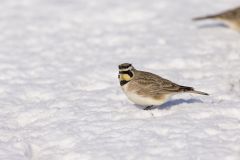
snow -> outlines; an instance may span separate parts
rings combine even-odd
[[[240,40],[239,33],[224,27],[215,21],[192,22],[191,18],[207,14],[219,12],[240,5],[238,0],[221,0],[217,2],[213,0],[170,0],[140,0],[136,1],[90,0],[2,0],[0,7],[1,11],[0,20],[0,160],[91,160],[95,159],[108,160],[138,159],[149,160],[211,160],[215,159],[228,160],[240,160]],[[142,110],[127,100],[121,89],[117,78],[118,72],[118,64],[126,62],[132,63],[137,69],[149,71],[160,75],[182,85],[192,86],[197,89],[212,94],[208,96],[188,94],[177,95],[168,102],[151,111]]]

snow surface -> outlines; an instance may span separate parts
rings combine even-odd
[[[239,0],[131,0],[24,0],[1,0],[0,11],[0,115],[0,160],[127,160],[218,160],[240,160],[240,34],[224,27],[217,22],[210,21],[200,22],[192,22],[191,18],[228,9],[239,5]],[[120,88],[117,76],[119,63],[130,62],[138,69],[153,72],[180,84],[191,86],[211,94],[209,97],[205,96],[185,94],[176,96],[170,101],[154,110],[148,111],[142,110],[127,100]]]

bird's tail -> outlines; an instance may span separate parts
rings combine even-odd
[[[209,19],[214,19],[219,18],[219,15],[208,15],[206,16],[193,18],[192,20],[195,21]]]
[[[207,93],[203,92],[194,90],[194,88],[185,86],[180,86],[180,91],[182,92],[186,92],[198,94],[205,95],[210,95]]]

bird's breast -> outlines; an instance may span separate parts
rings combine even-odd
[[[124,92],[130,101],[134,102],[136,104],[145,106],[154,105],[160,105],[166,102],[171,96],[169,95],[164,95],[164,94],[156,96],[139,94],[137,89],[138,88],[134,89],[133,88],[128,85],[130,84],[126,84],[121,87]]]

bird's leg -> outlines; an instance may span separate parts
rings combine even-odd
[[[151,110],[153,106],[154,105],[149,105],[151,106],[147,106],[146,108],[143,109],[146,110]]]

